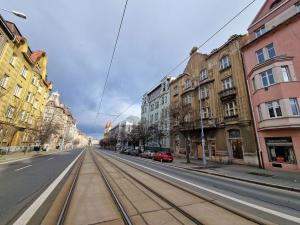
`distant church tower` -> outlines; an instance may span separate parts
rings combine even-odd
[[[112,128],[112,122],[110,121],[109,120],[106,124],[104,134],[104,138],[106,138],[109,132]]]

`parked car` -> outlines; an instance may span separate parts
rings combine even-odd
[[[147,150],[145,151],[140,155],[144,158],[153,158],[153,157],[155,153],[149,150]]]
[[[120,153],[123,154],[127,154],[128,155],[129,154],[129,150],[131,150],[127,147],[125,147],[121,149]]]
[[[133,148],[129,149],[129,155],[136,156],[138,156],[140,153],[138,149],[134,149]]]
[[[166,162],[171,162],[173,161],[173,157],[171,153],[163,152],[159,152],[155,154],[153,158],[153,160],[157,161]]]

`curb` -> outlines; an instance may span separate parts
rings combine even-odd
[[[174,167],[179,168],[196,172],[210,175],[215,176],[222,177],[234,180],[236,180],[249,183],[255,184],[263,186],[275,188],[283,190],[291,191],[300,193],[300,189],[291,187],[274,184],[261,182],[259,181],[252,180],[248,180],[243,178],[235,177],[233,176],[216,173],[206,172],[208,171],[203,171],[195,169],[183,167],[172,165],[172,167]]]

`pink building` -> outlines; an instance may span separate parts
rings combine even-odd
[[[249,27],[248,30],[250,41],[242,48],[247,82],[257,134],[258,143],[260,152],[260,159],[265,168],[270,169],[276,169],[294,171],[300,171],[300,111],[299,107],[300,103],[300,0],[267,0]]]

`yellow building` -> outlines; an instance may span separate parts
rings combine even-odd
[[[38,131],[42,121],[45,107],[49,93],[52,88],[52,84],[47,79],[46,71],[47,57],[45,52],[39,51],[32,52],[26,40],[15,25],[0,18],[0,36],[3,43],[0,53],[0,148],[11,151],[15,151],[27,149],[35,145],[37,141]],[[6,35],[7,38],[4,37],[6,33],[12,33],[12,36]]]

